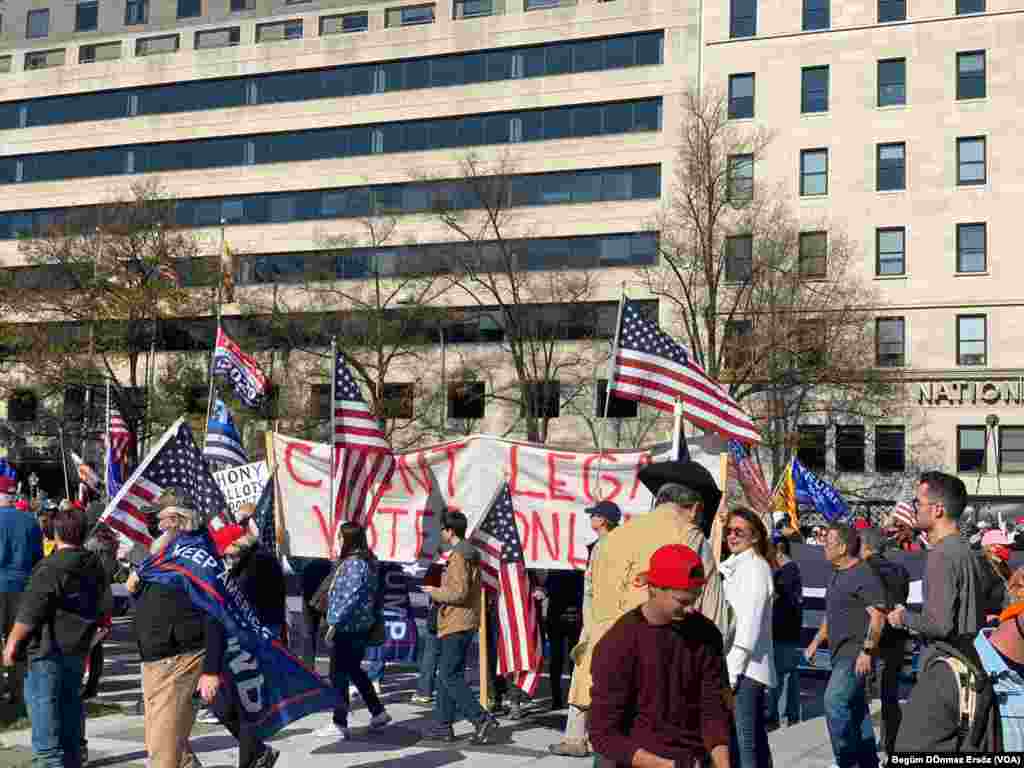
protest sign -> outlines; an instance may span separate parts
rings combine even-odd
[[[229,507],[233,513],[237,513],[240,506],[245,503],[256,504],[269,476],[267,462],[261,461],[228,468],[214,472],[213,476],[223,492]]]

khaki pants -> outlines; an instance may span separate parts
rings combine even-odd
[[[145,739],[150,768],[197,768],[200,764],[189,747],[189,739],[195,716],[193,697],[202,669],[204,651],[196,651],[142,664],[142,681],[145,706]]]

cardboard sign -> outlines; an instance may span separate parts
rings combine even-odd
[[[257,504],[260,494],[269,477],[267,463],[260,461],[218,471],[213,473],[214,477],[224,494],[229,507],[236,514],[243,503]]]

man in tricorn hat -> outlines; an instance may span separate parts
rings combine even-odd
[[[714,514],[722,495],[707,469],[693,461],[670,461],[651,465],[640,471],[639,478],[655,496],[655,506],[651,512],[635,517],[608,533],[592,563],[593,599],[590,616],[594,624],[587,629],[587,638],[574,654],[577,664],[569,697],[570,705],[588,710],[591,702],[591,661],[596,644],[618,619],[648,601],[647,583],[637,577],[645,571],[654,552],[664,545],[679,544],[687,546],[701,556],[706,575],[716,570],[716,562],[702,527],[705,514]]]

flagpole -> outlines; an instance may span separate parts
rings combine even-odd
[[[602,487],[602,481],[604,450],[605,439],[613,379],[620,339],[619,338],[626,296],[625,291],[625,281],[621,287],[621,293],[609,366],[601,428],[598,433],[599,440],[598,447],[598,477],[597,481],[598,495],[603,498]]]
[[[62,458],[63,471],[66,494],[66,498],[71,499],[69,479],[67,468],[67,455],[65,451],[63,425],[58,426],[60,447]]]
[[[106,407],[105,430],[105,457],[104,480],[106,501],[109,503],[110,499],[110,482],[109,484],[110,470],[111,449],[109,432],[110,422],[111,394],[110,389],[110,381],[108,380],[106,384]]]
[[[216,290],[216,326],[215,341],[211,355],[209,370],[209,380],[208,403],[204,428],[204,446],[208,432],[209,423],[212,413],[215,387],[214,382],[214,364],[221,325],[221,296],[223,285],[223,251],[225,240],[224,228],[226,221],[222,217],[220,221],[221,227],[221,254],[218,258],[220,268],[218,284]]]
[[[336,336],[332,336],[331,349],[330,404],[330,426],[328,439],[329,461],[329,469],[328,496],[326,509],[328,513],[327,519],[333,531],[335,511],[334,507],[336,496],[334,492],[336,452],[335,448],[336,424],[336,411],[335,407],[336,397],[337,365],[338,360]],[[329,553],[333,555],[334,541],[333,535],[329,544]]]
[[[675,460],[679,458],[680,454],[680,447],[682,439],[683,421],[683,414],[684,410],[682,400],[677,398],[674,404],[674,423],[672,445],[672,459]]]

